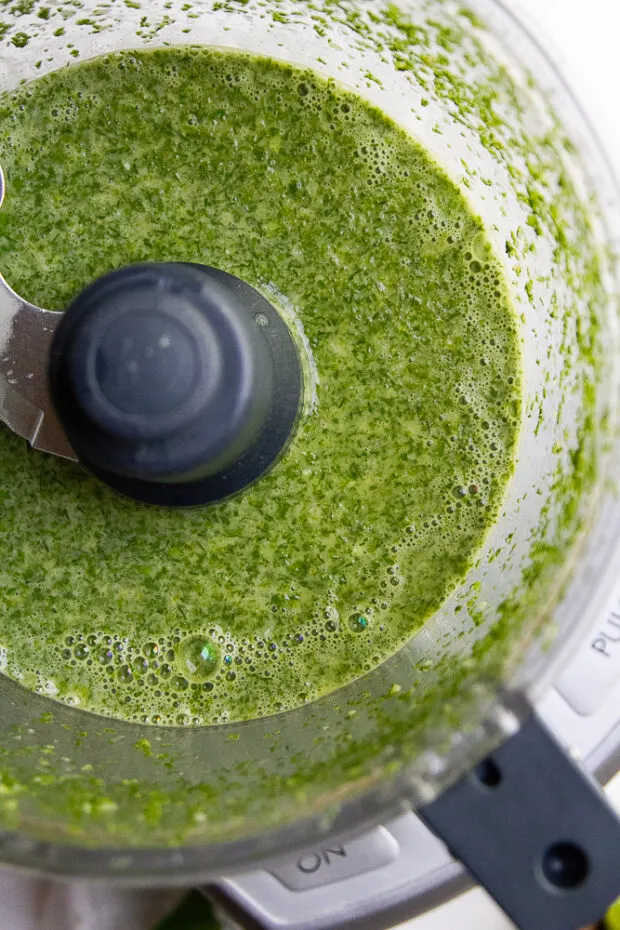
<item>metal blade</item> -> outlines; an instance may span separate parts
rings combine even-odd
[[[22,299],[13,291],[0,274],[0,420],[19,435],[27,439],[33,448],[76,461],[77,457],[70,445],[53,407],[47,379],[48,361],[53,336],[62,314],[42,309]],[[0,207],[4,196],[4,177],[0,167]]]

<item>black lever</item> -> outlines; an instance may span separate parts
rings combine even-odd
[[[520,930],[578,930],[597,921],[620,893],[620,821],[599,787],[588,774],[563,751],[540,721],[533,714],[512,737],[475,769],[418,813],[495,899]]]

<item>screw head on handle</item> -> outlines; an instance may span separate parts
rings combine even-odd
[[[284,321],[260,293],[230,274],[204,266],[179,263],[156,263],[130,266],[100,278],[73,301],[57,329],[50,354],[50,386],[54,404],[72,446],[84,465],[113,488],[140,500],[171,506],[188,506],[219,501],[251,483],[267,470],[286,446],[298,416],[302,397],[302,370],[296,346]]]

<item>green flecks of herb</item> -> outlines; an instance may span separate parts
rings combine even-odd
[[[149,41],[153,39],[160,32],[166,27],[174,23],[173,18],[165,14],[159,22],[151,26],[148,32],[143,34],[144,38]],[[128,0],[124,1],[128,3]]]
[[[147,826],[154,827],[158,826],[161,821],[163,811],[167,798],[165,794],[158,792],[152,792],[143,810],[143,816]]]
[[[16,16],[28,15],[32,13],[36,0],[18,0],[10,9],[10,13]]]
[[[145,738],[142,738],[135,743],[133,747],[141,752],[145,757],[149,757],[153,755],[151,744],[149,740]]]
[[[537,214],[531,213],[527,219],[527,225],[534,229],[534,230],[538,236],[542,236],[544,233],[543,227],[540,218]]]
[[[459,16],[469,21],[475,28],[481,29],[486,29],[484,22],[471,10],[464,7],[459,10]]]
[[[12,37],[11,42],[16,48],[22,48],[26,46],[30,40],[31,36],[24,32],[18,32]]]

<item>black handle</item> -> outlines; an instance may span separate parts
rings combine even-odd
[[[484,887],[521,930],[576,930],[597,921],[620,893],[620,821],[597,783],[563,750],[534,715],[525,722],[520,730],[479,766],[418,813]]]
[[[203,504],[222,499],[254,481],[274,462],[287,443],[298,416],[302,395],[302,372],[296,346],[283,320],[258,292],[232,275],[204,266],[175,263],[154,263],[127,267],[100,278],[77,297],[66,312],[56,332],[50,356],[50,382],[53,401],[69,440],[81,462],[111,487],[140,500],[172,506]]]

